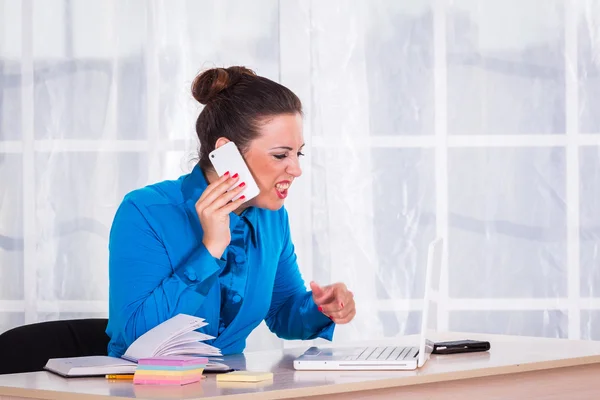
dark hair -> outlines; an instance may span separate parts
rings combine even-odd
[[[208,170],[213,168],[209,160],[208,155],[215,147],[216,142],[220,137],[224,137],[234,142],[243,154],[247,150],[249,143],[259,135],[259,129],[261,124],[266,118],[282,114],[289,114],[302,113],[302,105],[300,100],[291,90],[280,84],[266,78],[257,75],[250,69],[240,66],[235,66],[227,68],[215,68],[204,71],[195,78],[192,85],[192,93],[195,99],[205,106],[198,117],[196,124],[196,132],[200,142],[199,157],[199,164],[203,170]]]

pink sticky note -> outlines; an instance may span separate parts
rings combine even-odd
[[[197,377],[193,377],[181,379],[138,379],[134,378],[133,382],[134,384],[151,385],[184,385],[194,383],[199,381],[203,378],[195,376]]]
[[[200,365],[204,365],[208,364],[208,359],[205,357],[181,356],[164,356],[160,357],[156,357],[139,359],[138,362],[139,365],[153,365],[176,366],[185,366]]]

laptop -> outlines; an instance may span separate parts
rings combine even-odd
[[[400,347],[396,346],[329,348],[311,347],[299,357],[294,360],[294,369],[299,370],[413,370],[423,366],[433,350],[433,341],[426,337],[436,331],[438,294],[441,275],[441,267],[443,251],[443,241],[440,237],[429,243],[426,267],[425,284],[425,290],[422,315],[421,328],[419,336],[419,346]]]

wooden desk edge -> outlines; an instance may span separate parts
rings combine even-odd
[[[420,375],[362,382],[333,384],[308,387],[296,388],[218,396],[200,397],[196,399],[246,399],[250,398],[275,399],[316,396],[391,388],[450,381],[461,380],[509,374],[528,372],[586,365],[600,363],[600,355],[520,364],[508,366],[493,367],[426,375]],[[86,394],[38,389],[31,389],[0,387],[0,396],[8,396],[37,399],[79,400],[83,398],[93,400],[131,400],[130,397],[111,396],[96,394]]]
[[[277,397],[260,397],[264,399],[289,398],[315,396],[352,392],[418,385],[432,383],[471,379],[484,377],[528,372],[586,365],[600,363],[600,355],[588,356],[568,359],[554,360],[497,367],[492,367],[427,375],[420,375],[408,377],[386,379],[374,381],[336,384],[313,387],[280,390],[272,393],[277,393]],[[227,399],[241,399],[242,397],[235,396]],[[246,398],[255,394],[245,394]],[[269,392],[259,394],[261,395],[268,394]]]

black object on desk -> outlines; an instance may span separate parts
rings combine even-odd
[[[488,351],[491,347],[489,341],[465,340],[460,340],[456,341],[452,341],[438,342],[434,344],[433,354],[455,354],[462,353],[477,352]]]

